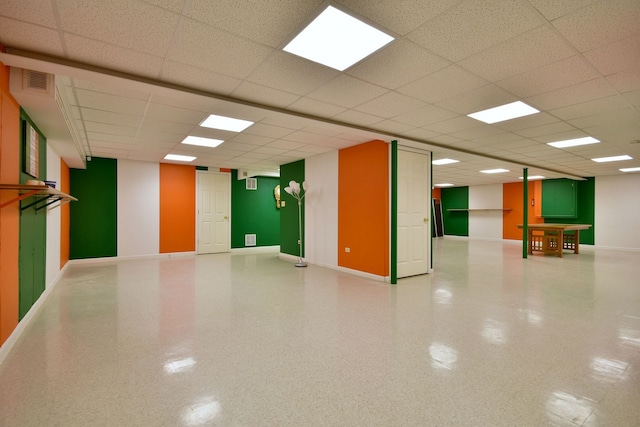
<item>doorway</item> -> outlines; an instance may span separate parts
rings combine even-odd
[[[230,252],[230,174],[204,171],[197,171],[197,250],[197,254],[205,254]]]

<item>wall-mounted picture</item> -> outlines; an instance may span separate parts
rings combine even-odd
[[[38,178],[39,164],[39,135],[35,128],[25,121],[23,130],[24,140],[23,144],[24,150],[23,162],[24,164],[24,172],[35,178]]]

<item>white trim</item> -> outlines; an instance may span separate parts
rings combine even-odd
[[[380,282],[389,282],[391,277],[387,276],[381,276],[368,273],[344,267],[320,263],[314,263],[308,262],[309,265],[314,265],[319,267],[326,268],[346,273],[368,279]],[[280,252],[279,254],[279,258],[288,261],[298,261],[298,256],[288,254]],[[304,261],[308,261],[307,260],[303,258]]]
[[[189,251],[187,252],[180,252],[157,254],[140,255],[124,256],[108,257],[92,258],[78,259],[70,260],[69,263],[81,265],[85,264],[104,263],[108,263],[114,261],[128,261],[133,260],[156,259],[168,258],[183,257],[187,257],[197,255],[196,251]]]
[[[278,252],[279,254],[280,247],[279,245],[276,245],[272,246],[259,246],[251,247],[233,248],[231,249],[231,253],[240,253],[263,252]],[[297,261],[297,256],[296,259]]]
[[[44,291],[31,307],[24,317],[20,321],[4,343],[0,347],[0,368],[14,346],[18,341],[21,336],[36,316],[46,300],[62,277],[63,273],[67,268],[71,262],[67,262],[49,286]]]

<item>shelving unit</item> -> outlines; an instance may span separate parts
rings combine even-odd
[[[43,186],[37,185],[3,184],[0,184],[0,191],[10,191],[16,193],[17,196],[0,204],[0,209],[25,199],[30,198],[35,199],[20,209],[23,210],[34,207],[36,211],[43,209],[59,201],[59,203],[56,208],[72,201],[78,201],[75,197],[57,190],[54,188],[44,185]]]

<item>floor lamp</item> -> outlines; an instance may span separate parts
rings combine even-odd
[[[298,262],[294,265],[297,267],[307,267],[307,262],[303,261],[302,256],[302,247],[303,243],[302,238],[302,217],[301,213],[302,201],[306,193],[307,187],[306,181],[303,181],[301,190],[300,184],[293,180],[289,182],[289,186],[284,188],[286,192],[293,197],[298,201],[298,214],[299,236],[299,255]]]

